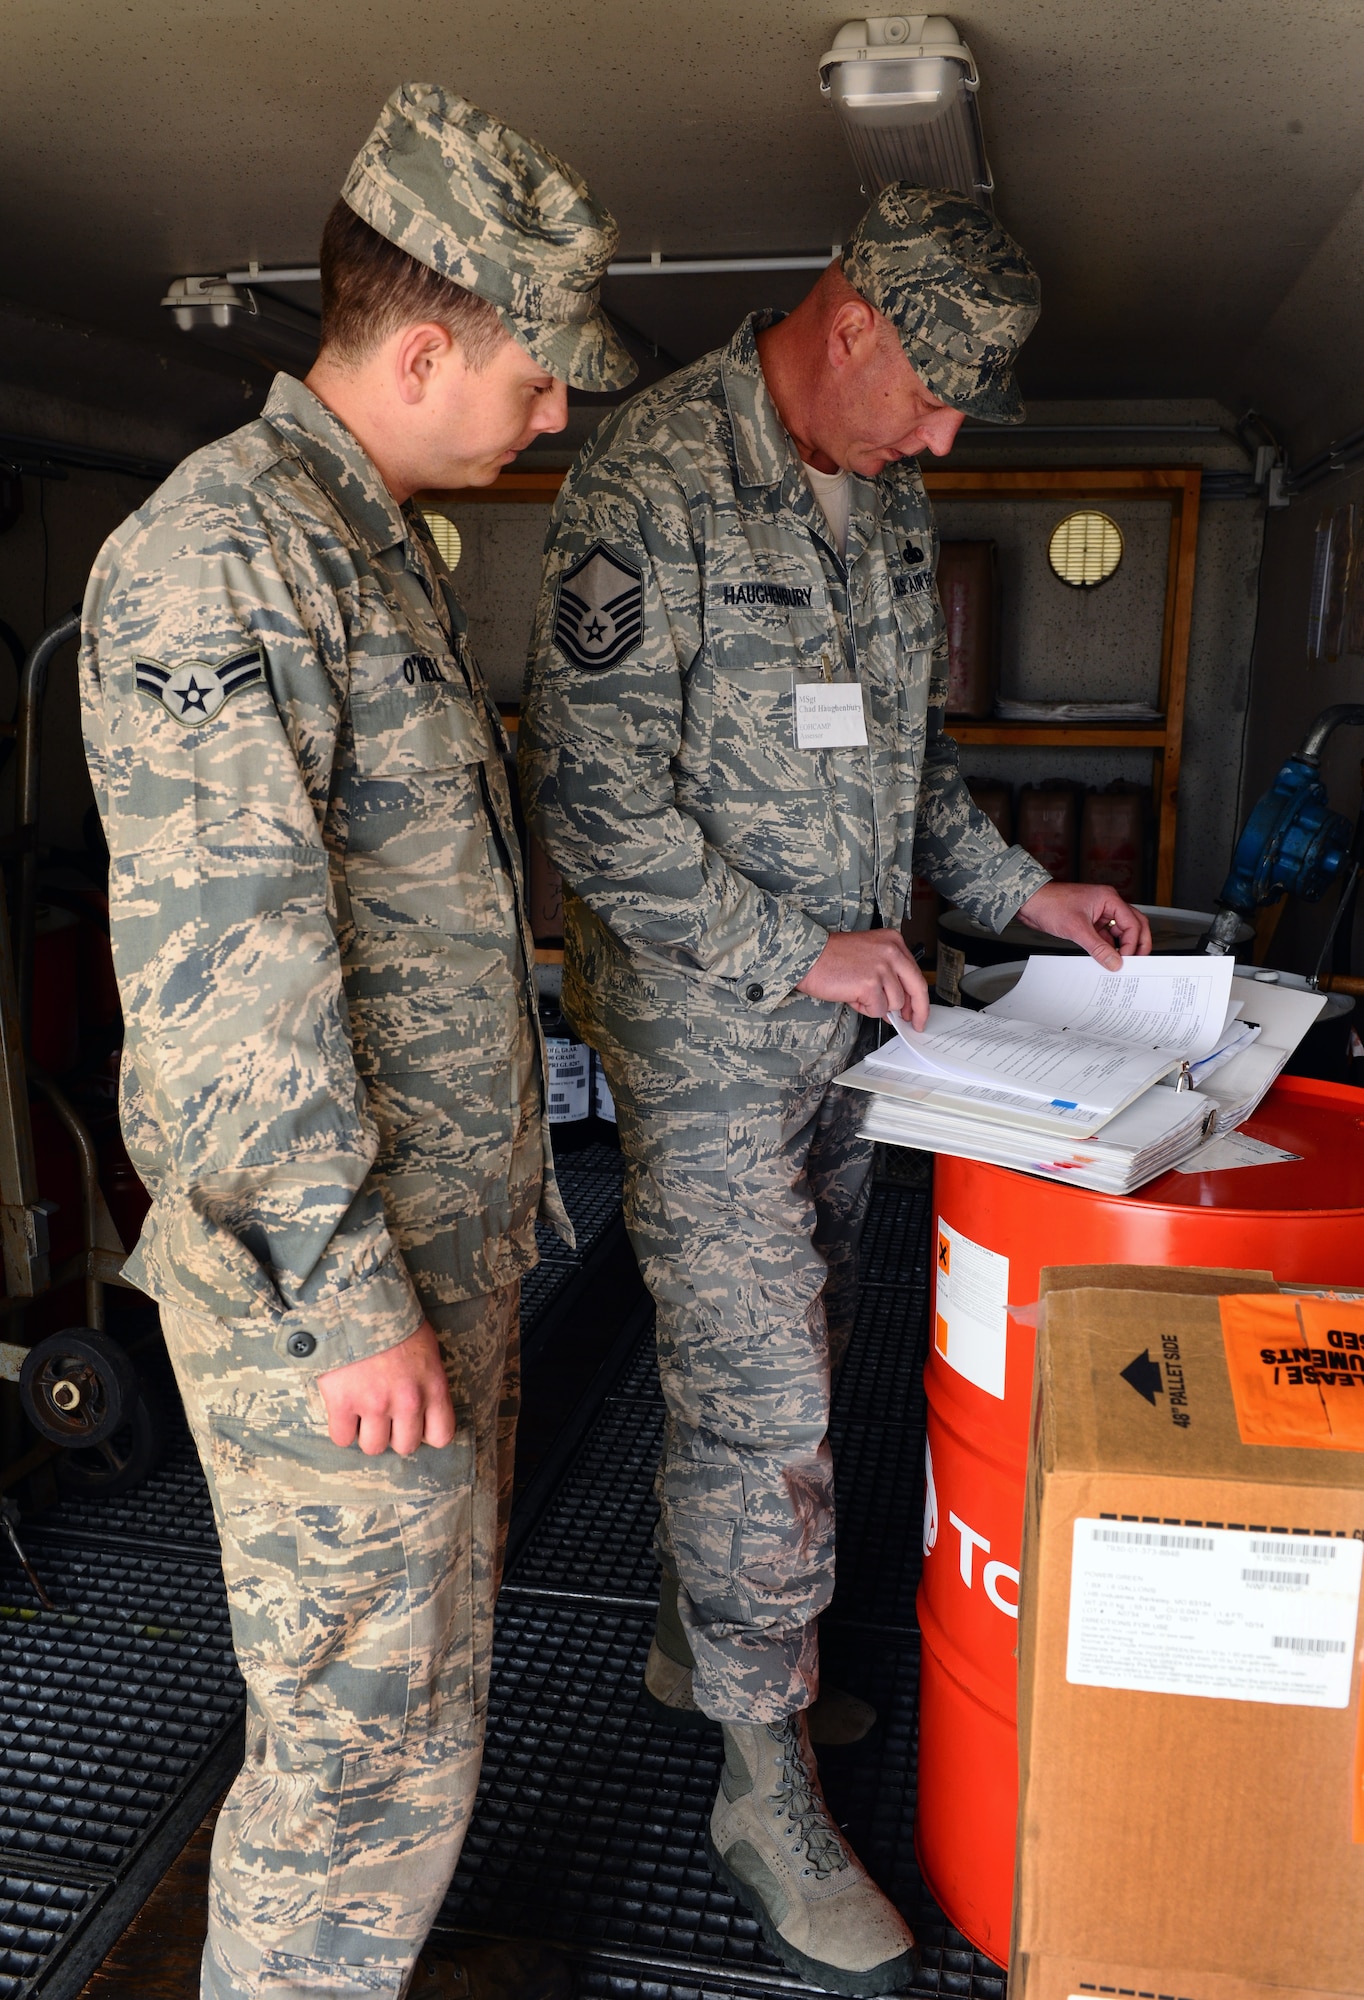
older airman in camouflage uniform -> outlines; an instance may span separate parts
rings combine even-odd
[[[88,590],[81,672],[89,757],[111,854],[112,935],[126,1022],[123,1131],[154,1203],[128,1273],[161,1304],[163,1325],[214,1500],[249,1711],[247,1758],[216,1829],[203,1992],[213,2000],[347,2000],[403,1992],[458,1855],[477,1785],[516,1415],[519,1278],[534,1264],[537,1213],[568,1229],[554,1185],[517,846],[504,770],[505,736],[470,649],[450,578],[415,507],[398,504],[354,433],[303,383],[281,374],[258,421],[193,456],[104,546]],[[454,95],[411,85],[395,93],[345,185],[345,202],[384,238],[494,306],[505,330],[558,382],[619,387],[634,371],[595,304],[616,227],[567,167]],[[331,1441],[320,1384],[336,1368],[394,1349],[426,1321],[435,1327],[455,1412],[451,1442],[366,1456]],[[565,1975],[520,1957],[503,1983],[433,1983],[432,1992],[557,1994]]]
[[[833,1593],[834,1503],[827,1430],[831,1374],[853,1323],[856,1242],[870,1166],[851,1095],[830,1085],[855,1056],[868,1023],[801,985],[834,939],[900,923],[915,872],[997,931],[1049,881],[1034,859],[1001,839],[970,800],[943,724],[948,652],[934,581],[936,534],[917,464],[889,449],[848,482],[845,534],[827,520],[769,386],[761,346],[774,313],[746,321],[731,343],[642,395],[602,427],[566,482],[553,517],[521,739],[521,786],[530,822],[565,876],[566,1010],[604,1059],[628,1160],[627,1222],[655,1301],[667,1427],[659,1484],[665,1591],[646,1686],[675,1711],[694,1706],[725,1725],[726,1777],[712,1825],[713,1851],[788,1962],[841,1993],[898,1991],[912,1965],[912,1939],[825,1817],[803,1729],[789,1720],[818,1694],[816,1620]],[[930,406],[1011,422],[1023,415],[1011,364],[1037,313],[1037,281],[1021,252],[987,214],[965,198],[895,186],[881,193],[825,287],[880,331]],[[784,1833],[742,1816],[763,1788]]]

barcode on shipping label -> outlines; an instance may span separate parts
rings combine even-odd
[[[1244,1530],[1170,1531],[1081,1518],[1074,1523],[1066,1679],[1072,1684],[1343,1709],[1349,1701],[1364,1560],[1364,1543],[1350,1539],[1264,1538]]]

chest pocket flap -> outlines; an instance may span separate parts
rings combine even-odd
[[[459,670],[424,653],[396,657],[387,684],[351,697],[356,769],[363,778],[395,778],[495,760],[498,754],[485,711],[452,676]]]

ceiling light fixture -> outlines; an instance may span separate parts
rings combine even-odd
[[[858,19],[845,23],[819,65],[821,93],[832,101],[867,194],[874,195],[891,182],[903,180],[922,187],[955,190],[990,208],[994,191],[978,109],[979,77],[973,57],[952,22],[944,17],[916,14]]]
[[[245,352],[268,370],[285,369],[303,376],[311,366],[317,352],[320,323],[317,315],[243,285],[212,275],[183,277],[173,280],[161,304],[171,311],[179,328],[234,353]]]

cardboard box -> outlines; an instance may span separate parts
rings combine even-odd
[[[1360,1576],[1364,1553],[1364,1385],[1364,1307],[1276,1295],[1264,1276],[1127,1270],[1115,1290],[1095,1271],[1045,1272],[1021,1588],[1019,1717],[1021,1796],[1010,2000],[1304,2000],[1364,1994],[1364,1722],[1361,1718]]]

